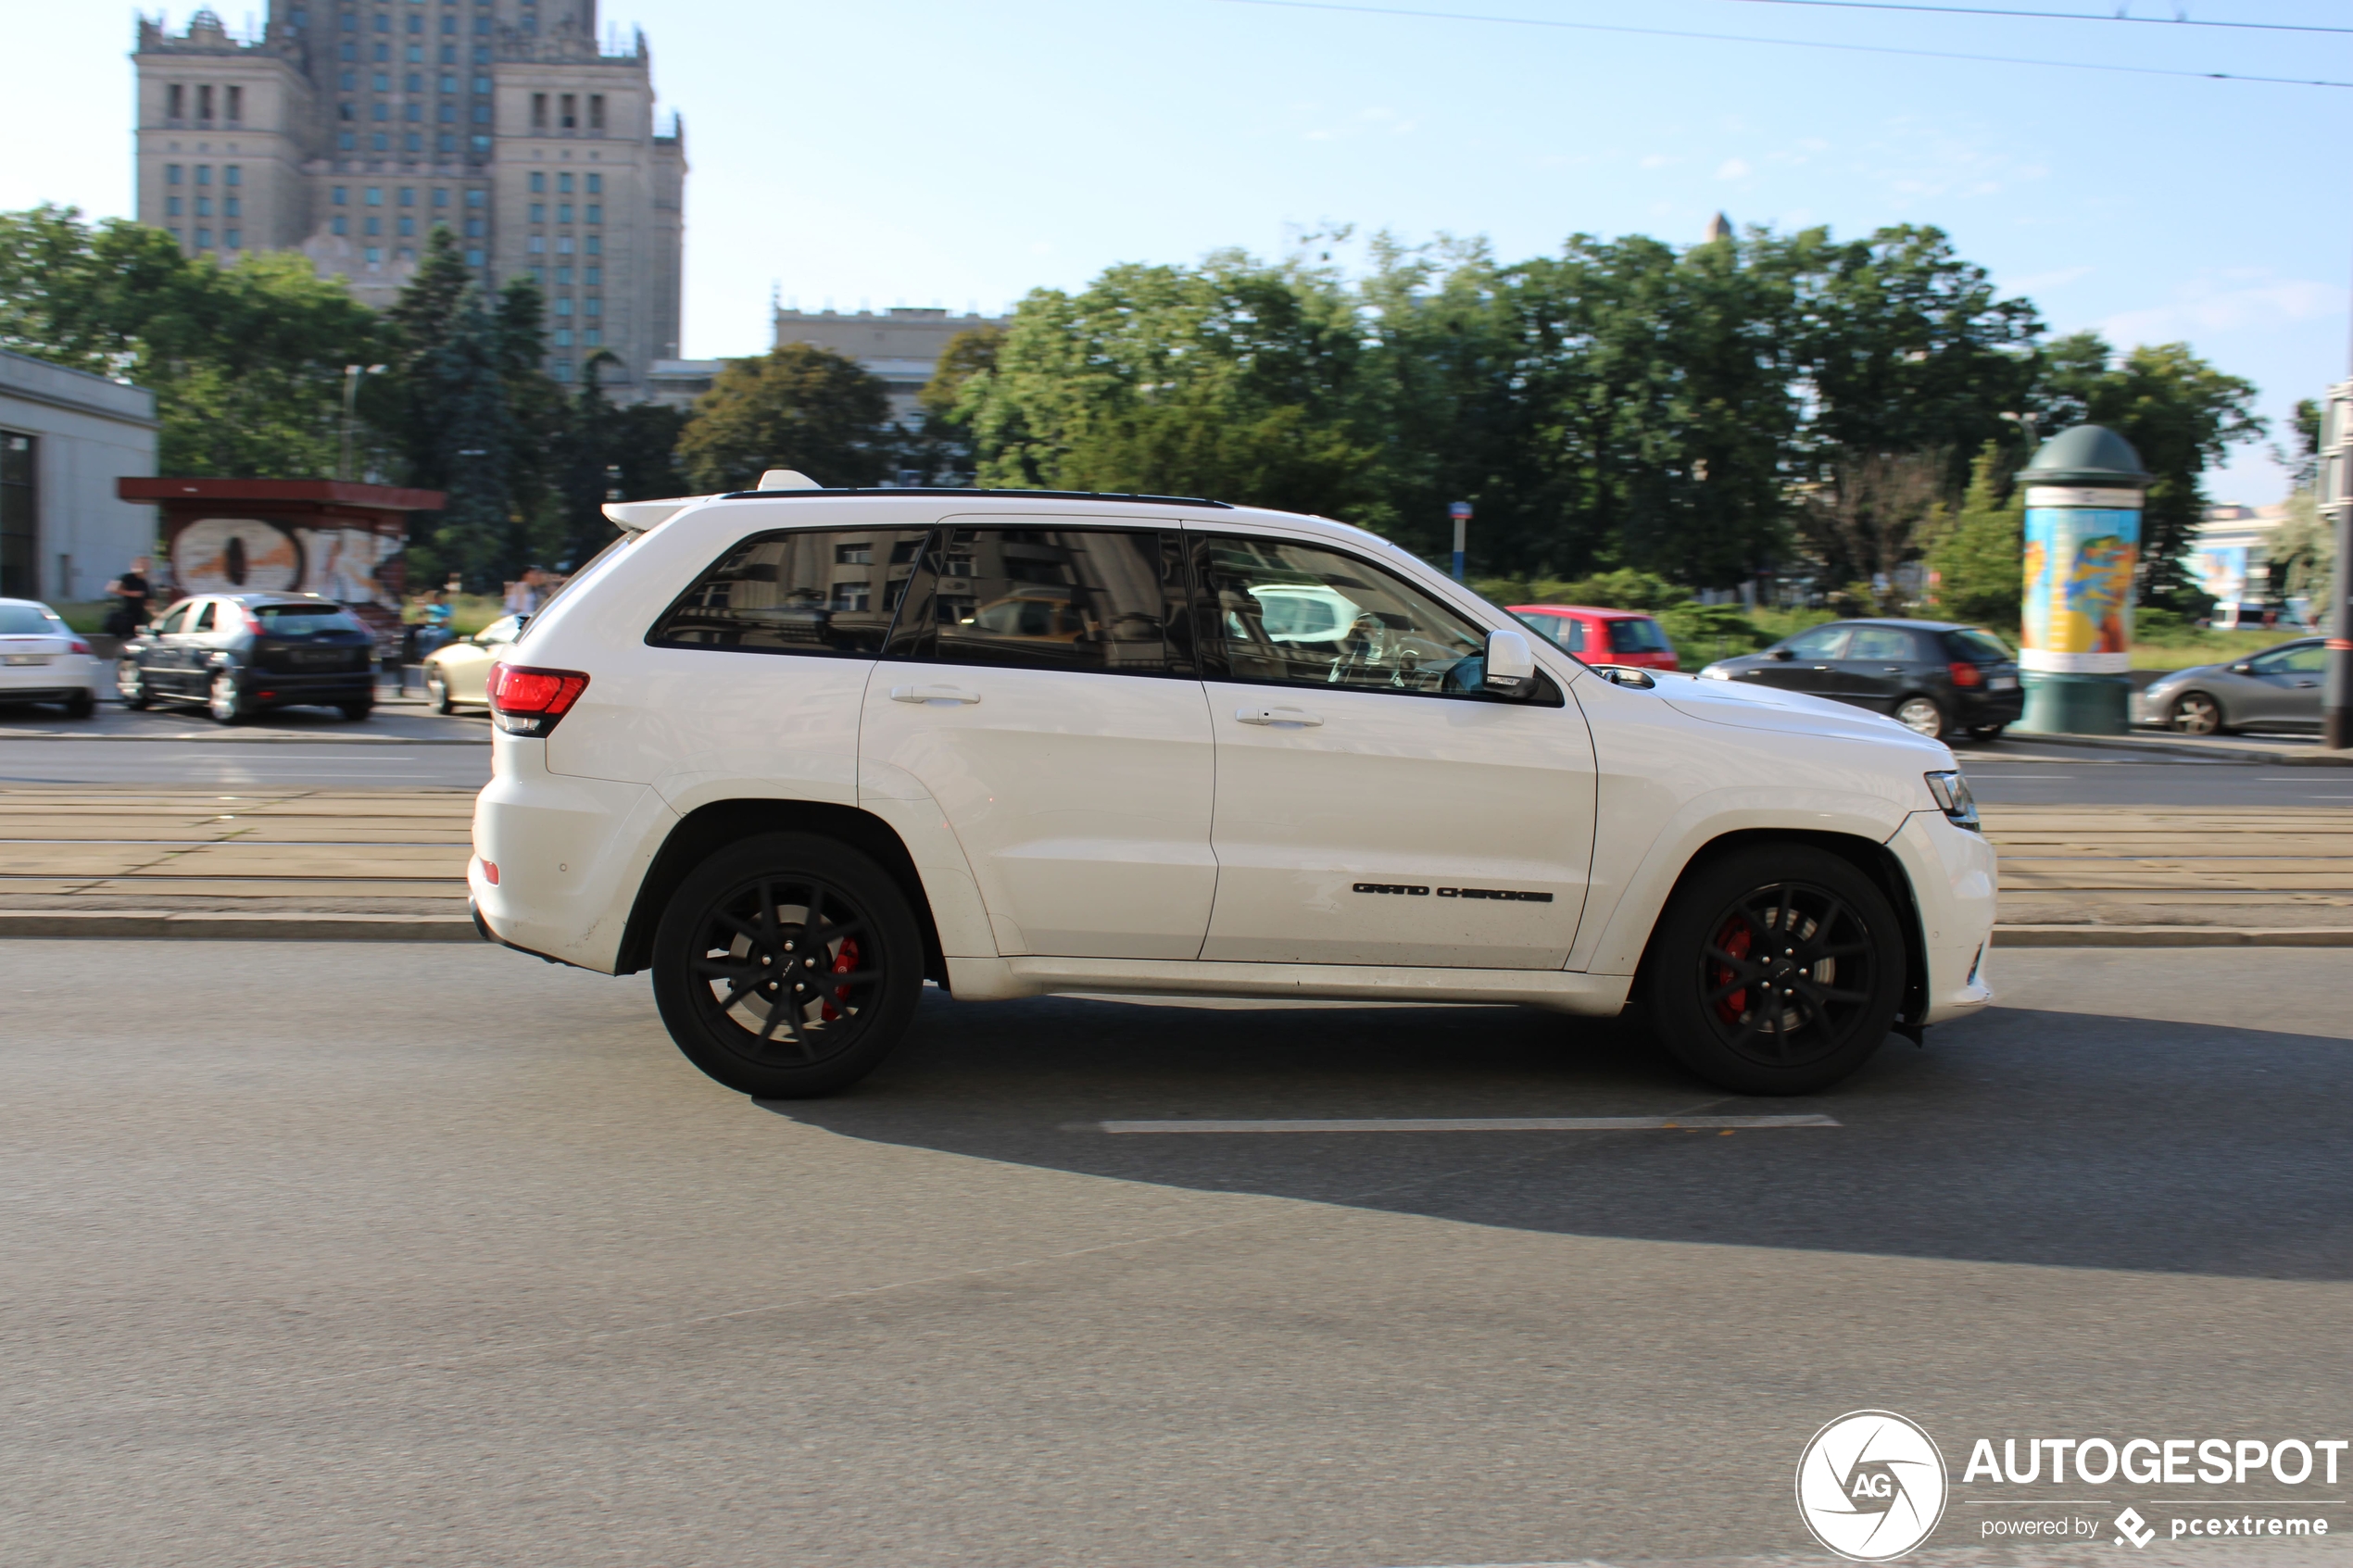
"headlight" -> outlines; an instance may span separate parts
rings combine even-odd
[[[1963,774],[1957,771],[1941,771],[1926,773],[1924,777],[1928,787],[1938,807],[1952,822],[1969,831],[1982,831],[1980,821],[1973,795]]]
[[[1731,673],[1726,667],[1718,664],[1710,664],[1698,672],[1700,678],[1718,680],[1729,680],[1732,678]]]

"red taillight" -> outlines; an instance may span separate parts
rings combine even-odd
[[[490,885],[499,885],[499,872],[497,865],[494,862],[485,859],[481,862],[483,868],[484,879]]]
[[[91,651],[90,646],[82,640],[76,638],[69,642],[69,651],[74,654],[88,655]]]
[[[1948,671],[1953,684],[1957,687],[1970,688],[1983,684],[1985,677],[1982,672],[1975,664],[1965,661],[1954,661],[1948,664]]]
[[[264,625],[249,608],[240,607],[242,612],[245,628],[247,633],[257,637],[265,634]]]
[[[487,682],[487,695],[495,724],[508,734],[536,737],[547,735],[577,701],[591,679],[585,672],[510,666],[502,662],[494,664]]]

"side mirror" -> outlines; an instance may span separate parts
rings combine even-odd
[[[2241,675],[2246,675],[2253,673],[2253,666],[2250,660],[2242,660],[2228,667],[2230,672]]]
[[[1537,669],[1530,645],[1522,632],[1505,628],[1491,631],[1488,639],[1484,663],[1484,686],[1489,693],[1516,697],[1525,696],[1534,689]]]
[[[1793,659],[1794,656],[1792,650],[1786,647],[1777,647],[1768,650],[1767,657],[1774,660],[1786,662]]]

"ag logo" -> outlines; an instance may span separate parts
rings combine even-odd
[[[1796,1498],[1802,1517],[1816,1538],[1833,1553],[1858,1562],[1884,1562],[1912,1550],[1933,1532],[1946,1502],[1946,1472],[1940,1451],[1924,1430],[1904,1417],[1883,1411],[1860,1411],[1841,1417],[1821,1428],[1806,1446],[1797,1471]]]

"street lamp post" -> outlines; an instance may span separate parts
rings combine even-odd
[[[347,480],[354,479],[354,426],[356,415],[356,399],[360,381],[366,374],[381,374],[388,368],[383,364],[364,366],[354,364],[344,367],[346,379],[338,478]]]
[[[1450,504],[1449,511],[1453,523],[1452,577],[1458,583],[1466,580],[1466,526],[1473,515],[1473,506],[1467,501],[1457,501]]]

